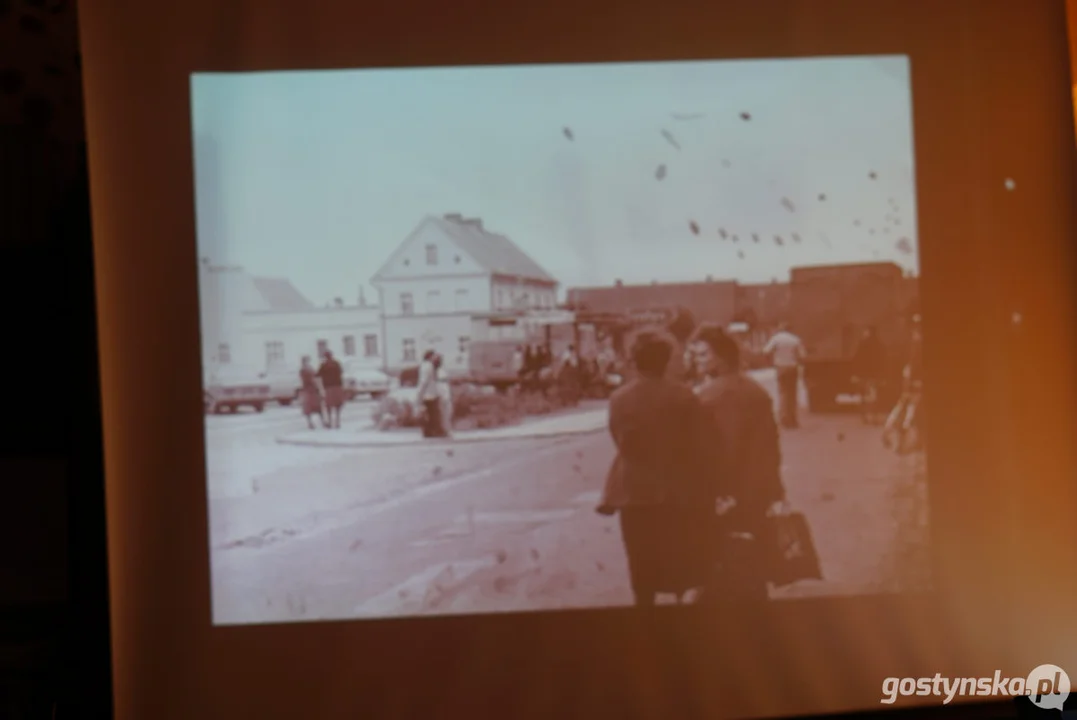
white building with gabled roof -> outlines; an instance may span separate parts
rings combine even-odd
[[[200,269],[200,293],[203,367],[208,373],[218,366],[227,365],[258,371],[298,372],[301,358],[306,355],[316,362],[327,349],[351,368],[364,367],[379,369],[383,366],[380,309],[359,299],[354,305],[339,301],[324,307],[316,306],[287,279],[253,276],[239,266],[216,266],[204,261]]]
[[[386,369],[393,372],[417,363],[427,349],[435,350],[443,356],[450,373],[461,373],[467,370],[468,356],[467,347],[473,332],[472,319],[500,312],[553,311],[557,305],[558,282],[542,267],[505,236],[486,229],[481,220],[452,213],[441,216],[427,215],[405,239],[370,281],[378,291],[382,317]]]

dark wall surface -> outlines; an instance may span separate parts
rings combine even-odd
[[[6,420],[0,427],[0,717],[108,717],[110,690],[100,417],[98,390],[92,254],[75,3],[64,0],[0,0],[0,309],[3,340],[0,362]]]

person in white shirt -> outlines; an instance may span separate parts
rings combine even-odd
[[[442,437],[443,425],[441,417],[441,408],[440,395],[437,380],[437,369],[434,361],[436,353],[431,350],[425,353],[419,369],[419,375],[417,391],[418,398],[425,411],[425,420],[423,426],[423,437]]]
[[[800,338],[791,332],[784,322],[770,339],[764,349],[764,354],[770,357],[777,372],[777,380],[779,396],[780,420],[783,427],[793,429],[798,427],[798,404],[799,368],[805,356],[804,346]]]

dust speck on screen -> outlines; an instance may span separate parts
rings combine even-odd
[[[198,75],[192,79],[203,385],[214,623],[245,624],[708,603],[731,597],[763,603],[809,597],[921,591],[930,586],[922,404],[919,260],[909,66],[903,55],[842,58]],[[727,448],[713,439],[731,423],[754,441]]]

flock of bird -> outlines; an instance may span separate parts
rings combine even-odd
[[[873,227],[868,228],[868,234],[874,236],[878,233],[897,235],[901,232],[896,229],[901,226],[898,206],[894,198],[888,198],[889,211],[879,228]],[[901,254],[910,255],[916,251],[912,242],[907,236],[900,236],[894,243],[893,247]],[[682,147],[674,134],[667,129],[660,129],[661,137],[678,152],[682,151]],[[741,242],[740,235],[728,232],[724,227],[718,227],[717,233],[720,240],[737,244]],[[656,181],[664,181],[669,175],[667,164],[658,164],[654,174]],[[797,213],[797,207],[789,197],[782,197],[779,202],[780,206],[789,213]],[[681,114],[670,116],[677,121],[686,121],[697,120],[706,116],[701,113]],[[699,237],[703,231],[697,221],[690,219],[687,224],[690,232]],[[572,143],[576,139],[571,127],[563,127],[563,136]],[[785,247],[787,241],[780,235],[773,235],[772,242],[779,247]],[[749,238],[753,244],[759,244],[764,241],[759,233],[752,233]],[[801,244],[803,240],[799,234],[794,232],[789,237],[794,244]],[[749,112],[741,112],[739,116],[742,122],[749,122],[753,119]],[[878,173],[872,170],[867,173],[868,180],[873,182],[878,180]],[[820,192],[817,197],[817,202],[824,203],[828,200],[826,192]],[[819,239],[829,248],[831,243],[825,234],[820,234]],[[864,224],[860,219],[853,219],[853,226],[859,228]],[[740,259],[745,259],[744,249],[738,249],[737,254]],[[722,160],[722,166],[728,168],[732,165],[728,160]],[[876,249],[873,254],[877,258],[881,255]]]

